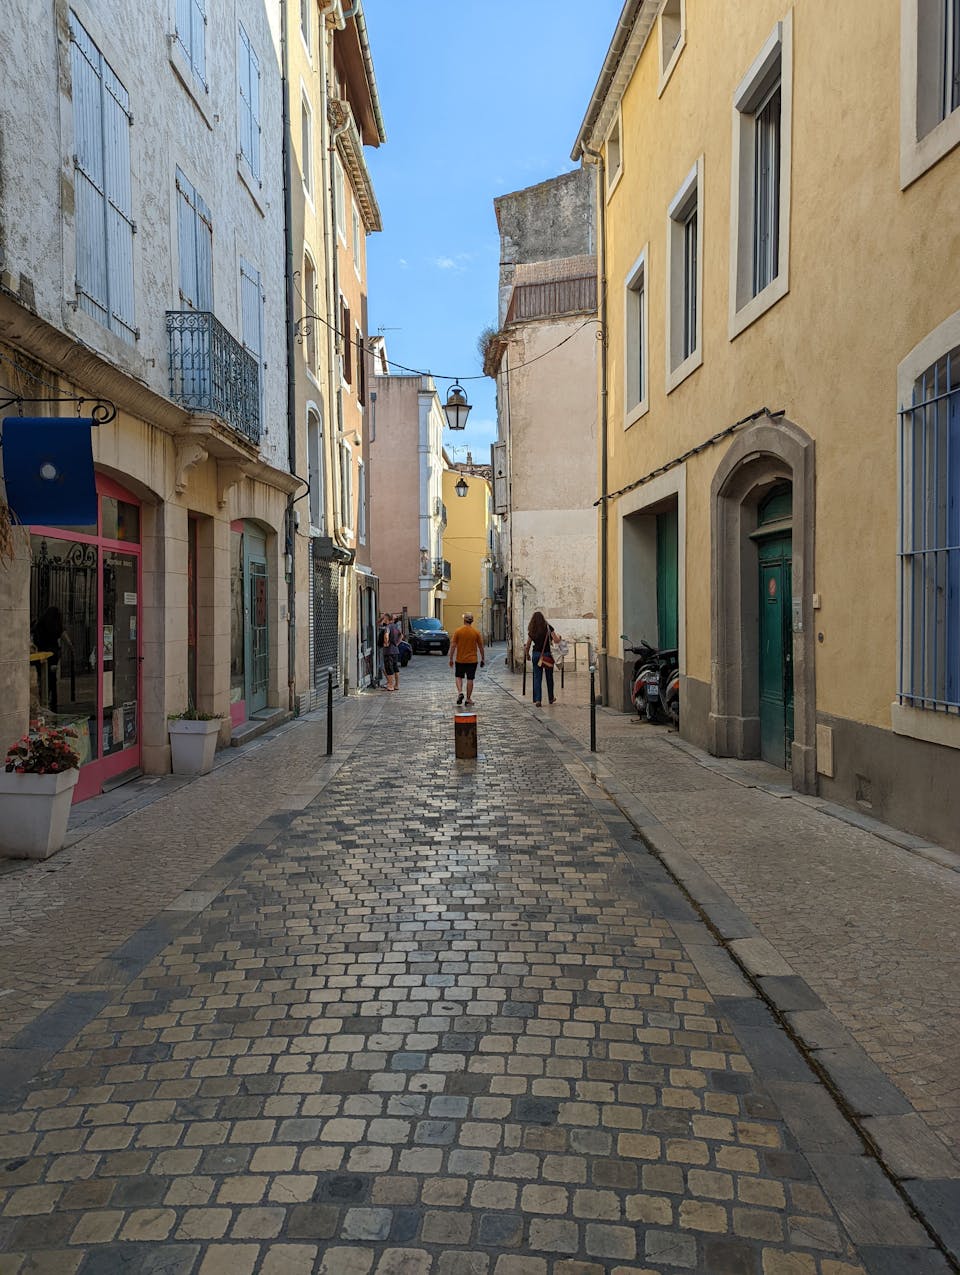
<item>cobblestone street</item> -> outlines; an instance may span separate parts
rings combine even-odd
[[[897,1172],[880,1165],[783,1027],[624,813],[591,779],[576,740],[515,699],[504,675],[478,684],[480,759],[453,760],[451,677],[445,661],[420,657],[403,673],[400,695],[367,695],[342,706],[334,760],[320,757],[322,726],[299,722],[265,746],[76,843],[61,874],[35,866],[0,876],[0,904],[22,928],[0,963],[10,1006],[0,1067],[0,1275],[152,1273],[167,1275],[660,1275],[693,1270],[715,1275],[929,1275],[954,1269],[910,1204]],[[26,995],[16,985],[17,964],[31,983]]]

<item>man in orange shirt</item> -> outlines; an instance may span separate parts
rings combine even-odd
[[[473,613],[465,613],[463,617],[464,623],[453,632],[449,654],[449,663],[451,667],[455,666],[455,677],[458,694],[457,705],[464,704],[463,681],[466,678],[466,706],[473,706],[472,695],[478,660],[482,668],[485,663],[484,645],[481,634],[473,625]]]

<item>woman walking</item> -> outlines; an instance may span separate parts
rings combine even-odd
[[[562,641],[561,637],[546,620],[542,612],[538,610],[531,617],[528,628],[528,636],[524,649],[525,658],[532,652],[533,678],[533,705],[539,708],[542,704],[542,685],[544,674],[546,675],[547,691],[549,704],[553,705],[556,701],[554,693],[554,660],[551,649],[551,642]]]

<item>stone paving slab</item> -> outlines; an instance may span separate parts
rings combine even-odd
[[[480,702],[485,758],[467,768],[452,761],[450,678],[426,663],[404,679],[416,694],[392,696],[316,800],[249,833],[232,875],[201,910],[179,909],[186,923],[43,1063],[22,1098],[0,1112],[0,1272],[150,1272],[364,1275],[659,1275],[692,1269],[723,1275],[845,1275],[950,1268],[867,1150],[808,1151],[808,1130],[830,1124],[826,1096],[757,993],[714,995],[686,949],[716,950],[715,937],[606,795],[577,786],[563,752],[544,748],[541,725],[487,682]]]

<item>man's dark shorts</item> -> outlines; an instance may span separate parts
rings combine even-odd
[[[383,661],[384,673],[389,676],[396,674],[399,669],[399,659],[398,655],[384,652]]]
[[[478,666],[476,662],[470,663],[455,662],[455,676],[459,678],[466,678],[471,681],[475,680],[476,672]]]

